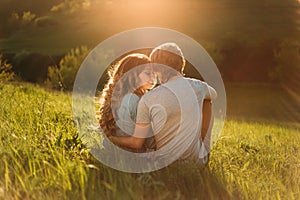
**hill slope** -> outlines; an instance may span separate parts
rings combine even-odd
[[[0,156],[1,160],[0,171],[0,199],[63,199],[121,199],[239,199],[300,199],[299,178],[300,130],[292,127],[285,123],[278,123],[249,122],[231,119],[226,122],[222,134],[211,153],[209,166],[201,171],[192,164],[177,163],[158,171],[145,174],[129,174],[116,171],[105,166],[94,159],[82,145],[72,120],[70,95],[56,92],[50,92],[36,86],[25,84],[4,84],[0,83]],[[238,94],[232,94],[238,102],[244,103],[243,99],[245,88],[240,90],[242,85],[230,92],[240,91]],[[277,109],[277,104],[270,104],[273,108]],[[256,99],[255,104],[264,103]],[[271,118],[273,109],[267,114]],[[271,94],[264,92],[265,97]],[[259,86],[255,90],[260,93]],[[248,105],[244,104],[250,110]]]

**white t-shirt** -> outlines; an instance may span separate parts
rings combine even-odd
[[[182,77],[171,81],[170,81],[146,93],[141,99],[138,105],[136,123],[151,123],[157,146],[157,150],[163,149],[160,155],[167,158],[169,154],[184,160],[192,158],[201,159],[205,150],[204,146],[201,141],[202,108],[204,99],[215,99],[217,95],[215,90],[206,83],[196,79],[186,78]]]

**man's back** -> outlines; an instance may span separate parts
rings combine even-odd
[[[181,77],[167,82],[144,95],[139,104],[137,116],[137,123],[151,123],[153,131],[155,135],[156,144],[158,150],[167,146],[172,147],[174,142],[178,144],[176,149],[168,149],[171,151],[176,151],[181,154],[177,156],[182,159],[186,159],[199,156],[200,147],[201,143],[200,138],[202,105],[204,99],[210,98],[209,89],[207,84],[198,80]],[[196,113],[200,116],[192,115]]]

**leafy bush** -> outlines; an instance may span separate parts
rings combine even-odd
[[[58,63],[61,58],[61,56],[52,56],[44,55],[39,53],[35,53],[27,51],[20,51],[19,53],[15,54],[15,55],[12,60],[12,63],[14,67],[14,71],[22,80],[41,84],[44,83],[47,78],[48,71],[48,67],[51,65],[56,65],[54,64]]]
[[[22,19],[23,23],[26,24],[31,23],[36,17],[36,15],[35,14],[30,12],[31,11],[25,11],[27,12],[23,12]]]
[[[42,27],[54,25],[58,24],[58,21],[56,20],[51,16],[44,16],[42,17],[36,18],[35,21],[35,25],[39,27]]]
[[[6,27],[8,30],[5,31],[9,32],[13,32],[26,27],[32,25],[34,21],[37,16],[37,15],[33,13],[30,11],[24,11],[20,13],[20,12],[13,11],[8,18],[7,22]]]
[[[89,52],[90,50],[85,46],[80,46],[82,47],[77,47],[72,49],[60,60],[59,65],[60,66],[50,66],[48,69],[48,78],[45,84],[55,89],[66,90],[71,90],[73,89],[73,85],[76,77],[76,74],[81,64]]]
[[[7,64],[7,60],[4,60],[2,55],[0,52],[0,83],[3,82],[5,82],[10,81],[14,79],[14,74],[12,70],[12,65],[8,63]]]
[[[53,6],[50,11],[58,13],[69,14],[71,14],[79,10],[84,9],[88,9],[90,6],[90,0],[65,0],[57,5]]]

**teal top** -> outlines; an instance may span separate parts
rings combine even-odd
[[[117,113],[117,118],[116,123],[118,128],[116,131],[116,136],[129,136],[133,135],[135,127],[137,111],[138,104],[140,99],[140,97],[135,94],[131,93],[129,93],[124,96],[120,105],[116,113]],[[146,139],[142,149],[140,150],[136,150],[128,148],[124,148],[130,151],[139,152],[147,152],[152,151],[156,149],[156,145],[154,137],[150,137]]]
[[[135,125],[137,110],[137,106],[140,99],[140,97],[135,94],[131,93],[129,93],[125,95],[122,100],[120,106],[117,111],[117,118],[116,123],[119,129],[116,133],[118,137],[119,136],[122,136],[131,135],[134,133]]]

